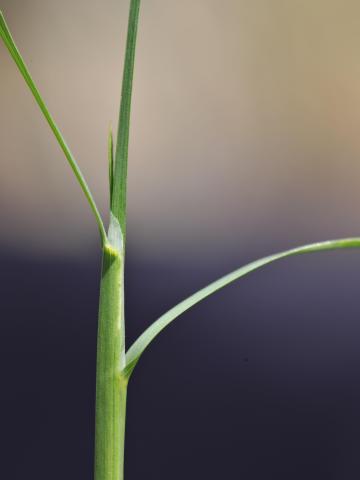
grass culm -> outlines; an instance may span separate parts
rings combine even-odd
[[[72,153],[47,107],[15,43],[2,13],[0,11],[0,35],[5,46],[13,59],[53,133],[90,206],[97,224],[102,252],[102,266],[100,288],[96,377],[95,445],[94,476],[95,480],[124,480],[124,447],[127,392],[129,381],[139,360],[146,349],[164,328],[192,307],[217,291],[246,275],[273,262],[292,256],[329,250],[356,248],[360,247],[360,238],[347,238],[320,242],[295,248],[263,258],[237,269],[200,290],[173,307],[150,325],[128,349],[125,343],[124,289],[124,274],[126,243],[126,212],[128,151],[131,105],[136,43],[140,6],[140,0],[131,0],[123,76],[119,119],[116,140],[109,132],[108,147],[109,193],[109,224],[106,228],[92,194]]]

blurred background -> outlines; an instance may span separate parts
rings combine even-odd
[[[360,173],[360,62],[360,4],[352,0],[237,0],[153,1],[142,4],[135,77],[129,164],[127,291],[127,338],[129,343],[161,313],[206,283],[252,259],[311,241],[359,235]],[[162,334],[139,363],[129,390],[126,478],[187,479],[193,478],[300,479],[352,480],[360,477],[360,395],[359,306],[360,252],[343,251],[289,259],[249,276],[193,309]],[[5,478],[68,479],[89,479],[92,475],[96,324],[100,262],[99,240],[95,221],[53,137],[5,48],[0,44],[0,220],[1,350],[1,465]],[[116,127],[129,1],[98,1],[0,0],[0,5],[37,84],[79,162],[102,212],[107,219],[107,134],[109,123]]]

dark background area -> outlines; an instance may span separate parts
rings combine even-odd
[[[286,260],[253,274],[201,304],[180,318],[158,338],[139,363],[130,384],[126,446],[126,478],[180,479],[184,478],[311,479],[347,480],[358,478],[360,467],[358,451],[360,430],[359,333],[360,307],[358,289],[360,258],[357,251],[318,254]],[[3,255],[1,259],[1,368],[2,388],[1,403],[2,475],[7,478],[87,479],[92,477],[96,326],[99,256],[95,253],[87,262],[51,262]],[[127,338],[130,343],[140,331],[172,304],[234,266],[251,258],[219,259],[210,266],[185,263],[172,265],[137,261],[130,251],[127,273]]]

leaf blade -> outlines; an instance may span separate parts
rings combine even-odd
[[[126,364],[125,371],[126,375],[130,376],[142,354],[149,345],[165,327],[170,324],[179,316],[195,305],[214,293],[253,271],[273,262],[287,257],[309,253],[329,250],[355,248],[360,248],[360,236],[353,238],[349,238],[315,243],[291,249],[256,260],[224,276],[198,291],[169,310],[147,328],[130,347],[126,354]]]
[[[114,174],[114,157],[113,138],[113,134],[111,126],[110,125],[108,136],[108,169],[109,183],[110,207],[112,203],[113,190]]]
[[[111,210],[113,214],[118,220],[120,224],[124,240],[126,236],[126,214],[127,180],[128,150],[129,140],[131,104],[134,70],[138,23],[139,19],[140,0],[131,0],[128,27],[127,39],[122,83],[121,98],[115,155],[114,180]]]
[[[99,230],[101,238],[103,244],[105,244],[107,239],[105,228],[103,224],[102,219],[87,183],[76,161],[61,132],[49,111],[26,65],[24,60],[17,47],[1,10],[0,11],[0,36],[29,88],[54,135],[68,162],[82,190],[95,217]]]

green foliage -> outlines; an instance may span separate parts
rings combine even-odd
[[[57,140],[86,198],[95,216],[100,233],[103,246],[106,242],[106,232],[99,212],[95,202],[87,184],[75,159],[47,107],[34,82],[24,61],[14,41],[1,11],[0,12],[0,36],[28,86],[49,125]]]
[[[135,56],[138,22],[139,18],[140,0],[131,0],[128,27],[128,31],[122,84],[121,99],[118,128],[114,170],[113,192],[111,206],[111,211],[119,221],[125,242],[126,234],[126,210],[127,188],[128,150],[129,139],[132,90]]]
[[[113,190],[114,174],[114,156],[113,137],[113,133],[111,128],[110,126],[108,137],[108,165],[109,187],[109,205],[113,204],[112,203]]]
[[[311,244],[295,248],[259,259],[248,264],[230,273],[219,279],[195,293],[168,311],[143,332],[130,348],[127,352],[125,372],[127,376],[130,376],[140,357],[149,344],[153,341],[162,330],[178,317],[192,307],[214,293],[244,276],[275,261],[291,256],[322,251],[340,249],[356,248],[360,247],[360,238],[348,238]]]
[[[246,275],[275,261],[292,256],[329,250],[355,248],[360,248],[360,238],[351,238],[321,242],[295,248],[254,261],[217,280],[189,297],[171,309],[148,327],[125,354],[124,283],[124,266],[125,258],[127,171],[131,103],[137,31],[139,16],[140,0],[131,0],[121,96],[121,101],[115,153],[112,131],[110,130],[108,140],[108,160],[110,215],[109,231],[107,236],[102,219],[88,186],[72,154],[38,90],[21,55],[18,50],[3,16],[0,10],[0,36],[28,86],[55,136],[94,214],[101,236],[103,251],[103,259],[100,292],[100,297],[97,364],[95,464],[95,480],[123,480],[123,472],[125,420],[127,383],[142,353],[164,328],[186,311],[209,296]]]

